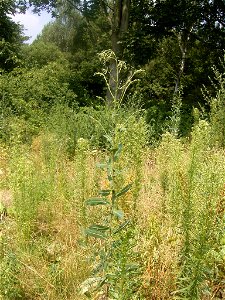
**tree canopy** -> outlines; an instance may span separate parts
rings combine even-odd
[[[0,3],[0,60],[0,69],[8,71],[12,70],[18,64],[19,60],[19,55],[20,47],[24,39],[22,36],[22,30],[21,26],[14,22],[10,16],[15,13],[16,9],[20,7],[12,0],[1,0]]]
[[[197,1],[191,0],[133,0],[102,1],[96,0],[85,1],[73,0],[9,0],[1,1],[0,12],[1,31],[0,36],[0,46],[2,50],[0,57],[1,69],[9,71],[20,65],[30,68],[42,69],[53,63],[67,65],[70,74],[67,78],[68,87],[75,95],[80,106],[99,105],[99,97],[107,97],[110,105],[110,95],[103,80],[95,74],[101,69],[101,63],[98,58],[98,53],[107,49],[113,50],[118,58],[125,61],[132,68],[145,70],[137,87],[133,91],[132,86],[128,89],[127,101],[139,101],[144,108],[155,111],[154,107],[159,107],[160,111],[166,111],[165,115],[169,114],[174,96],[182,91],[184,114],[190,114],[193,105],[208,106],[202,94],[202,86],[212,89],[211,79],[214,75],[212,67],[220,68],[220,62],[223,58],[225,46],[225,3],[221,0],[201,0]],[[37,13],[44,9],[52,13],[55,17],[54,21],[48,24],[32,45],[22,46],[21,27],[8,16],[18,11],[23,12],[30,6]],[[113,90],[116,71],[113,61],[110,61],[109,85]]]

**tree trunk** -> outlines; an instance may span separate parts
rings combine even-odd
[[[185,65],[186,59],[187,47],[185,45],[181,44],[180,43],[181,56],[181,60],[178,75],[177,73],[177,78],[176,80],[174,94],[176,95],[178,93],[180,86],[181,77],[183,76]]]
[[[177,77],[175,85],[174,94],[176,95],[178,92],[180,88],[180,84],[182,76],[183,76],[185,67],[186,59],[188,44],[192,30],[193,27],[192,26],[184,32],[183,33],[181,32],[178,36],[178,40],[181,53],[181,60]]]
[[[121,39],[128,29],[129,23],[130,1],[131,0],[115,0],[114,3],[113,7],[113,11],[111,23],[111,44],[113,52],[115,53],[118,58],[122,58],[123,54],[123,47],[121,43]],[[112,60],[110,66],[110,71],[109,86],[111,90],[111,94],[109,90],[107,91],[106,100],[108,106],[112,106],[112,103],[113,99],[112,94],[117,96],[115,97],[120,97],[119,92],[120,91],[116,91],[117,82],[116,81],[118,80],[117,75],[116,64],[115,60]]]

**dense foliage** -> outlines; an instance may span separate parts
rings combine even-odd
[[[15,67],[19,65],[20,59],[20,50],[22,43],[25,38],[22,37],[22,31],[21,26],[14,22],[10,16],[15,13],[17,5],[16,5],[15,1],[11,0],[1,0],[0,3],[0,71],[11,71]]]
[[[145,72],[141,74],[141,79],[137,87],[130,87],[124,100],[143,107],[147,111],[148,120],[157,119],[159,128],[158,133],[162,132],[171,116],[174,97],[182,93],[181,122],[181,134],[187,134],[191,127],[193,121],[192,112],[193,107],[204,108],[207,112],[209,107],[202,93],[203,85],[213,93],[214,89],[211,81],[214,76],[213,67],[221,68],[221,60],[223,60],[224,42],[224,23],[225,5],[223,1],[210,1],[206,0],[198,1],[147,1],[143,0],[133,1],[76,1],[34,0],[30,1],[2,1],[0,7],[1,29],[1,48],[0,65],[2,70],[11,71],[16,67],[21,67],[17,74],[27,73],[26,68],[38,71],[50,64],[66,64],[66,74],[63,81],[76,96],[74,101],[80,106],[97,106],[104,103],[98,97],[106,97],[108,105],[112,101],[111,97],[101,77],[95,74],[102,69],[97,54],[106,49],[112,49],[120,59],[124,60],[133,68],[142,68]],[[35,12],[45,9],[52,12],[55,19],[47,25],[32,45],[24,45],[21,50],[21,28],[9,18],[9,14],[18,11],[22,12],[31,4]],[[115,65],[110,65],[109,84],[114,90]],[[24,89],[22,79],[21,82],[20,98],[26,101],[27,95],[21,96]],[[62,77],[61,70],[56,68],[56,72]],[[47,78],[43,78],[38,80],[38,84]],[[38,107],[43,98],[39,97]],[[51,106],[52,98],[48,97]],[[44,103],[49,102],[45,97]],[[69,100],[71,106],[73,101]]]

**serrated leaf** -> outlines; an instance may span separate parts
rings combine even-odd
[[[131,184],[126,185],[121,191],[116,194],[116,198],[120,197],[121,196],[130,190],[132,186],[132,182]]]
[[[107,196],[110,195],[111,191],[112,190],[101,190],[100,189],[99,194],[103,196]]]
[[[114,217],[115,216],[119,218],[119,219],[123,219],[124,215],[124,212],[121,210],[113,210]]]
[[[127,227],[127,225],[131,222],[128,220],[126,221],[119,226],[114,232],[114,234],[115,234],[121,231],[126,227]]]
[[[104,205],[106,205],[110,204],[108,200],[107,202],[107,199],[103,198],[99,198],[97,197],[95,198],[90,198],[85,201],[85,204],[89,206]]]
[[[85,230],[85,234],[89,236],[91,236],[97,238],[103,239],[107,239],[107,235],[103,232],[99,230],[91,228],[89,228]]]
[[[119,144],[117,149],[113,157],[113,160],[116,161],[118,160],[122,151],[122,144]]]

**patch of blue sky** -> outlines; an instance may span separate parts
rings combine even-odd
[[[45,11],[41,12],[41,14],[40,15],[32,13],[31,9],[28,9],[25,14],[15,14],[17,15],[11,17],[14,21],[19,23],[24,26],[24,35],[29,37],[29,39],[27,43],[31,44],[35,39],[41,32],[45,25],[52,21],[53,20],[50,14]]]

